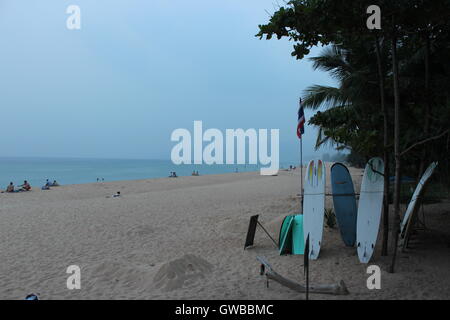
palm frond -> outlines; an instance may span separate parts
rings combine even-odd
[[[347,61],[346,56],[346,52],[335,45],[331,45],[323,50],[320,56],[309,58],[313,63],[314,70],[318,70],[330,73],[332,77],[338,80],[342,80],[349,76],[353,70]]]
[[[304,107],[309,109],[316,110],[321,107],[329,108],[333,107],[338,104],[347,104],[348,99],[343,96],[342,92],[339,88],[328,86],[314,85],[305,89],[302,99]]]

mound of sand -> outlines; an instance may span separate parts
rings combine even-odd
[[[156,287],[165,291],[169,291],[174,290],[195,282],[211,272],[212,272],[213,266],[207,261],[197,256],[191,254],[187,254],[180,258],[168,262],[162,265],[156,274],[153,281]]]

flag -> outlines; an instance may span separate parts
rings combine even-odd
[[[300,97],[299,106],[298,116],[297,135],[299,139],[301,139],[303,134],[304,134],[304,125],[306,120],[303,107],[301,98]]]

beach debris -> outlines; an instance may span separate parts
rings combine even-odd
[[[267,283],[267,287],[269,280],[274,280],[280,284],[300,293],[306,293],[306,286],[293,281],[286,278],[276,273],[266,259],[263,257],[258,256],[256,259],[265,267],[261,267],[261,275],[265,274]],[[342,280],[337,284],[326,284],[318,285],[310,284],[308,285],[309,293],[314,294],[346,295],[350,294],[344,282]]]

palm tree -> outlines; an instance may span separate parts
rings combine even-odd
[[[339,85],[335,87],[331,86],[315,85],[309,87],[304,91],[303,100],[304,107],[314,110],[322,109],[309,121],[318,127],[318,135],[315,143],[317,149],[326,144],[331,144],[341,149],[349,149],[357,153],[369,156],[375,154],[373,148],[377,149],[377,141],[370,141],[379,137],[382,132],[377,121],[373,122],[373,110],[379,111],[376,91],[378,83],[373,72],[375,66],[373,61],[368,61],[368,47],[356,48],[352,50],[344,49],[338,45],[332,45],[325,48],[318,57],[309,58],[313,61],[313,69],[328,72]]]

